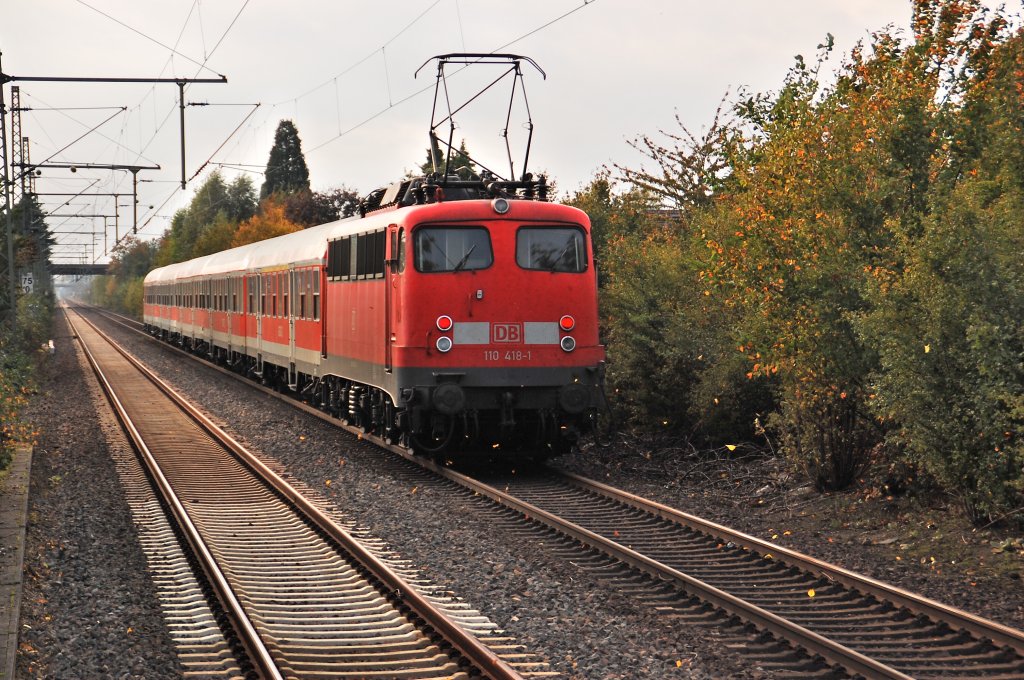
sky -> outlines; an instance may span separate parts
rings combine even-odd
[[[690,0],[523,0],[513,3],[484,0],[400,0],[386,5],[365,0],[204,0],[0,0],[0,69],[14,77],[227,78],[227,83],[193,84],[185,88],[186,188],[182,190],[178,88],[174,83],[144,84],[15,81],[3,89],[9,107],[12,85],[20,86],[23,136],[29,137],[31,162],[161,166],[139,172],[139,238],[157,239],[207,176],[219,168],[227,181],[247,173],[258,189],[279,120],[291,119],[299,131],[314,191],[344,186],[364,193],[397,180],[426,160],[436,69],[433,62],[414,75],[432,56],[455,52],[512,53],[531,57],[547,77],[524,62],[522,76],[534,130],[528,170],[554,178],[562,196],[583,188],[604,166],[640,167],[644,159],[628,143],[642,136],[678,131],[676,117],[694,133],[708,127],[724,97],[777,90],[798,53],[811,61],[828,33],[834,36],[833,68],[859,42],[887,26],[908,27],[911,11],[910,0],[736,0],[714,3]],[[40,194],[84,192],[82,196],[40,196],[49,214],[114,215],[114,197],[84,194],[116,193],[119,232],[131,226],[131,174],[121,170],[42,168],[34,189]],[[455,137],[489,167],[509,175],[503,139],[511,83],[505,80],[458,114]],[[49,218],[58,242],[55,261],[107,260],[114,241],[115,219],[98,217]],[[457,103],[502,72],[499,66],[474,66],[447,79],[451,99]],[[516,98],[509,126],[514,171],[521,174],[527,119],[522,99]]]

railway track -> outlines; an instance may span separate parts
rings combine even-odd
[[[542,474],[481,477],[475,479],[388,446],[409,461],[489,499],[526,521],[601,555],[591,565],[596,571],[629,569],[643,577],[628,589],[643,601],[692,621],[705,618],[692,603],[693,597],[778,639],[806,652],[803,658],[782,660],[776,667],[811,674],[841,673],[872,678],[1024,678],[1024,634],[1017,631],[811,558],[584,478],[545,470]],[[769,645],[760,650],[770,657],[780,654],[780,647]],[[301,404],[304,409],[336,424],[335,420]]]
[[[249,677],[368,677],[413,678],[478,676],[509,680],[546,669],[497,631],[493,624],[458,602],[434,602],[288,483],[216,427],[83,318],[69,311],[68,317],[97,375],[195,556],[224,616],[242,673]]]
[[[542,475],[516,475],[477,479],[465,477],[458,481],[529,518],[698,597],[852,673],[879,678],[1024,678],[1024,633],[761,540],[576,475],[545,470]],[[439,473],[454,477],[457,473],[440,469]]]

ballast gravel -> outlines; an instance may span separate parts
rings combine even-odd
[[[90,394],[95,381],[85,375],[62,316],[54,324],[55,353],[42,359],[39,391],[31,400],[25,416],[40,431],[32,462],[23,590],[16,673],[18,679],[148,679],[180,677],[181,671],[156,596],[100,422],[95,406]]]
[[[563,678],[769,678],[773,673],[724,646],[731,639],[714,629],[663,619],[568,559],[551,554],[543,536],[513,528],[483,504],[387,459],[388,453],[140,336],[104,323],[123,344],[255,452],[278,463],[291,476],[305,483],[418,567],[424,577],[447,588],[495,622]],[[181,673],[123,498],[85,376],[64,322],[55,323],[56,354],[43,360],[43,383],[27,414],[41,432],[33,463],[24,601],[17,678],[172,678]],[[796,548],[1016,626],[1024,625],[1020,573],[1012,568],[994,574],[907,558],[912,550],[892,501],[881,501],[881,526],[872,530],[872,517],[839,521],[830,509],[848,512],[868,503],[855,495],[816,498],[771,461],[686,463],[691,474],[680,476],[678,460],[620,441],[615,446],[591,449],[562,458],[555,464]]]
[[[718,630],[670,621],[643,608],[579,566],[551,554],[538,536],[508,529],[495,514],[440,485],[425,482],[405,466],[397,466],[383,459],[389,454],[349,434],[138,335],[103,323],[121,343],[185,396],[195,401],[217,422],[254,452],[277,461],[288,473],[329,499],[350,519],[384,541],[419,568],[424,577],[451,590],[497,624],[562,677],[597,679],[728,678],[770,678],[773,674],[726,647]]]

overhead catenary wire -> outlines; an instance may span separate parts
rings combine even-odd
[[[167,49],[173,54],[171,58],[173,61],[173,55],[176,54],[183,57],[196,64],[201,68],[196,72],[197,74],[204,68],[213,72],[213,70],[206,66],[206,61],[212,56],[213,50],[207,52],[205,49],[205,35],[204,38],[204,53],[205,59],[202,63],[190,58],[178,51],[177,46],[188,24],[189,19],[187,18],[179,35],[178,40],[173,48],[168,48],[168,46],[125,23],[115,18],[109,14],[92,6],[85,2],[79,2],[84,6],[96,12],[126,28]],[[122,141],[114,140],[107,136],[100,134],[107,140],[114,144],[122,150],[127,151],[134,155],[134,159],[145,158],[144,154],[149,145],[158,134],[163,125],[161,124],[155,131],[149,142],[144,147],[141,143],[141,126],[140,129],[140,146],[143,150],[135,149],[129,149]],[[214,48],[218,47],[224,39],[235,23],[247,4],[249,0],[246,1],[235,15],[231,22],[231,23],[221,36]],[[82,136],[49,156],[46,160],[49,160],[82,139],[85,135]],[[126,127],[122,124],[121,133],[121,138],[123,141]],[[75,120],[73,117],[62,114],[70,119],[84,126],[85,124],[80,121]],[[136,109],[141,112],[143,103],[146,97],[145,96]],[[89,132],[93,131],[111,119],[108,119],[99,125],[93,127]],[[190,18],[192,13],[196,8],[196,3],[194,2],[192,8],[189,13]],[[50,107],[57,111],[58,107]],[[154,114],[156,113],[154,99]],[[155,89],[151,88],[151,92],[155,92]],[[125,106],[122,111],[128,109]],[[120,185],[115,184],[115,188]]]
[[[53,146],[57,144],[48,133],[46,127],[39,118],[35,116],[35,112],[43,111],[56,112],[65,118],[84,128],[89,128],[88,124],[65,112],[75,110],[108,110],[117,109],[122,112],[130,109],[124,106],[67,107],[54,106],[36,95],[23,91],[21,96],[25,99],[32,99],[46,105],[41,107],[37,106],[21,107],[22,111],[31,112],[34,123],[34,128],[40,130]],[[98,129],[99,126],[95,126],[89,131],[129,151],[135,151],[108,136]],[[142,156],[138,157],[150,164],[156,164],[156,162]]]
[[[271,106],[275,107],[304,98],[328,85],[333,81],[346,75],[356,68],[375,56],[398,38],[419,21],[439,4],[441,0],[436,0],[390,38],[382,44],[357,61],[318,85],[310,89],[295,97],[289,98],[275,103]]]
[[[122,107],[121,109],[88,130],[77,138],[60,149],[54,152],[40,163],[36,164],[41,165],[46,163],[84,138],[96,130],[100,127],[125,111],[127,107]]]
[[[249,4],[250,0],[246,0],[236,13],[227,27],[209,52],[204,55],[204,62],[200,67],[205,68],[205,62],[209,60],[221,45],[228,34],[233,28],[241,15]],[[157,210],[143,221],[138,228],[139,231],[145,229],[156,215],[177,193],[181,189],[178,186],[174,191],[170,193]],[[145,149],[152,143],[174,111],[174,107],[172,106],[150,140],[146,145]],[[228,137],[229,140],[237,131],[237,127]],[[184,96],[184,92],[187,87],[182,89],[182,96]],[[113,245],[116,248],[119,241]],[[122,239],[128,236],[126,233]]]
[[[200,67],[201,70],[207,70],[219,76],[223,75],[206,66],[205,62],[210,57],[206,57],[202,63],[194,59],[183,53],[179,52],[174,48],[139,30],[82,0],[75,0],[80,4],[100,14],[136,34],[152,42],[169,51],[173,54],[181,57]]]
[[[432,84],[415,91],[371,115],[360,122],[311,148],[308,153],[312,153],[357,130],[394,108],[434,88]],[[595,2],[597,0],[584,0],[581,4],[545,23],[490,51],[493,54],[501,51],[559,22]],[[458,69],[456,73],[462,70]]]
[[[335,88],[336,120],[336,135],[312,146],[308,153],[315,153],[337,140],[353,133],[378,118],[391,109],[401,105],[430,89],[428,86],[404,96],[399,92],[392,91],[389,86],[387,106],[376,112],[368,115],[346,128],[344,122],[341,99],[343,86],[343,78],[367,59],[372,59],[378,50],[386,60],[388,55],[385,48],[406,34],[441,3],[437,0],[424,8],[421,12],[370,54],[312,88],[295,97],[281,101],[280,104],[285,104],[312,94],[323,87],[330,86]],[[193,181],[211,166],[229,168],[243,172],[250,172],[245,163],[230,162],[230,158],[224,158],[226,149],[232,156],[232,150],[240,148],[242,144],[249,143],[249,132],[267,123],[264,116],[257,116],[258,111],[250,111],[242,122],[231,131],[218,146],[216,150],[195,174],[188,181]],[[214,70],[206,65],[226,39],[248,4],[247,0],[234,16],[228,27],[216,42],[213,49],[207,52],[205,48],[202,61],[190,58],[180,53],[177,47],[177,41],[174,49],[168,49],[173,58],[186,59],[204,69]],[[581,3],[493,50],[497,51],[514,44],[564,20],[590,4],[594,0],[585,0]],[[160,105],[154,97],[153,101],[154,125],[152,136],[140,146],[144,155],[152,148],[154,142],[173,114],[173,110],[170,106],[166,117],[161,116]],[[176,188],[160,204],[160,209],[149,211],[139,223],[139,229],[151,229],[156,217],[167,218],[160,214],[180,189]],[[186,25],[197,20],[196,10],[200,7],[198,1],[193,4]],[[458,22],[461,39],[464,45],[466,37],[462,25],[461,9],[457,7],[459,11]],[[81,0],[81,4],[96,11],[94,7]],[[274,107],[263,107],[265,113]],[[166,49],[167,45],[155,41]],[[385,69],[389,66],[385,61]],[[203,21],[209,17],[202,17]]]
[[[259,107],[261,103],[255,103],[250,111],[221,144],[217,148],[210,156],[196,171],[189,179],[189,181],[196,178],[211,162],[213,158],[243,126],[246,122],[256,111]]]

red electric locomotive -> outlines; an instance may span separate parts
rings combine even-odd
[[[544,178],[503,181],[488,175],[467,180],[443,172],[404,181],[370,194],[358,216],[154,270],[145,279],[145,323],[151,332],[299,396],[363,430],[423,452],[504,447],[542,455],[564,451],[593,421],[603,402],[604,350],[598,339],[597,285],[588,217],[577,209],[547,202]]]

